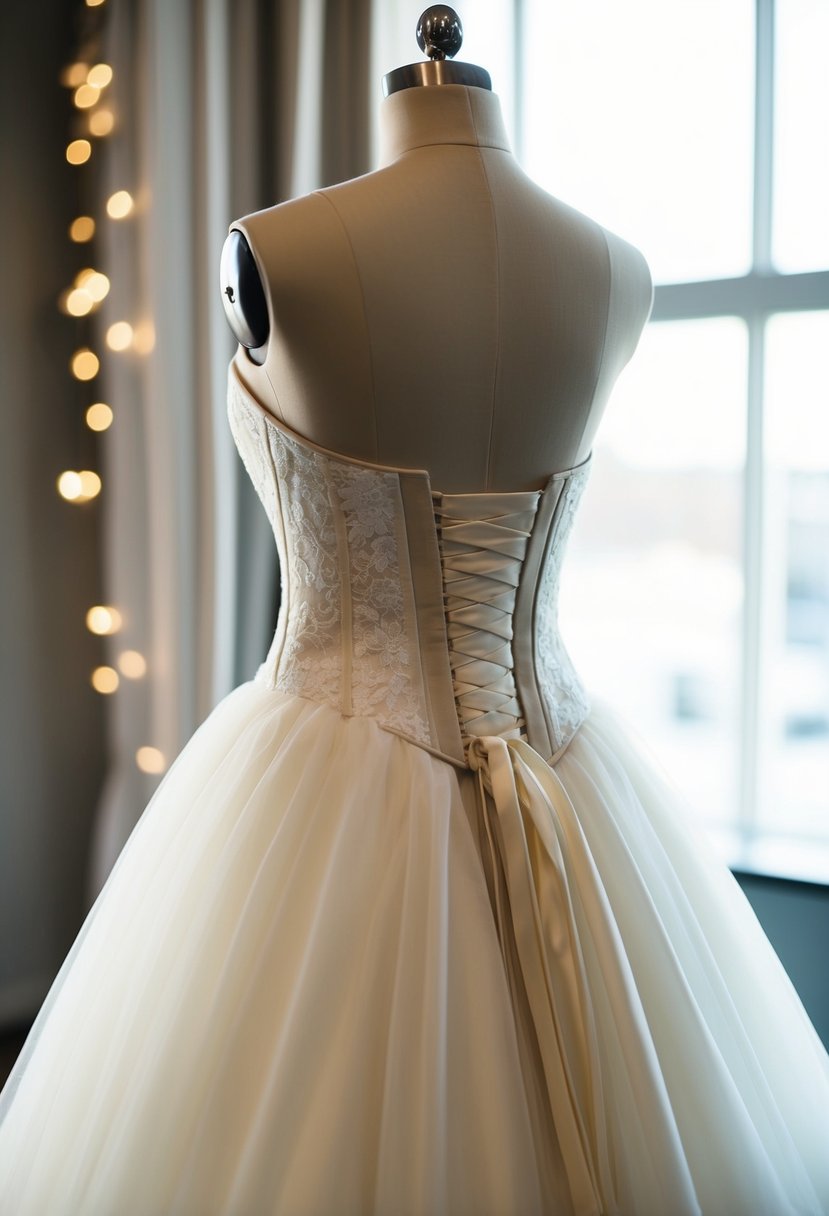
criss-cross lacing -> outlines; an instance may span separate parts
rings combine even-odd
[[[435,512],[438,523],[447,632],[454,693],[463,737],[498,735],[505,738],[521,737],[525,725],[514,679],[512,646],[513,616],[521,569],[540,496],[538,492],[519,493],[449,494],[435,495]]]

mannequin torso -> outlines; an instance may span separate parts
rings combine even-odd
[[[647,265],[636,249],[538,188],[520,169],[508,149],[497,97],[482,88],[445,85],[403,89],[383,102],[384,167],[371,174],[246,217],[231,227],[246,237],[263,286],[269,321],[267,342],[253,356],[241,345],[234,360],[241,379],[259,401],[290,428],[323,446],[364,461],[429,470],[434,488],[454,492],[538,490],[552,472],[579,464],[589,453],[599,418],[616,377],[634,350],[651,307],[652,289]]]

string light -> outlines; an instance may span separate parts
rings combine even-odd
[[[120,682],[120,678],[117,671],[113,668],[109,666],[103,665],[94,669],[90,677],[93,688],[99,693],[107,695],[114,693],[117,689]]]
[[[88,73],[86,79],[89,86],[99,91],[109,85],[113,78],[113,69],[109,64],[103,63],[99,63],[90,68]]]
[[[94,471],[90,470],[80,470],[79,473],[81,484],[82,497],[85,502],[99,495],[102,487],[101,477]]]
[[[148,319],[141,322],[135,327],[133,338],[133,349],[139,354],[143,355],[148,354],[154,349],[155,343],[155,329],[152,321]]]
[[[73,356],[71,362],[72,374],[81,381],[87,381],[93,379],[98,373],[100,366],[100,362],[96,354],[87,348],[80,348]]]
[[[89,216],[79,216],[71,224],[69,230],[69,235],[71,240],[76,243],[85,243],[92,239],[95,233],[96,224],[93,218]]]
[[[82,486],[80,477],[78,473],[72,470],[68,470],[61,473],[57,480],[57,487],[61,496],[68,501],[76,501],[82,495]]]
[[[99,108],[90,115],[88,124],[90,133],[94,136],[98,137],[102,137],[110,134],[114,126],[114,116],[111,110],[104,108]]]
[[[107,202],[106,206],[107,214],[114,219],[121,219],[127,217],[132,211],[134,207],[134,201],[130,193],[125,190],[120,190],[111,195]]]
[[[89,141],[85,139],[76,139],[67,146],[66,153],[66,159],[70,164],[77,165],[84,163],[89,159],[91,155],[92,147]]]
[[[126,350],[132,344],[133,336],[133,328],[127,321],[119,321],[110,325],[106,334],[106,343],[109,348],[114,351],[119,352]]]
[[[83,62],[76,62],[66,67],[61,74],[60,79],[61,83],[66,87],[71,88],[76,88],[86,82],[89,69],[89,65]]]
[[[86,612],[86,625],[89,631],[99,636],[111,635],[119,631],[122,626],[122,617],[120,612],[117,608],[107,605],[95,605]]]
[[[67,294],[65,304],[66,311],[73,316],[83,316],[88,314],[92,309],[95,303],[89,294],[82,288],[75,288]]]
[[[146,660],[142,654],[135,650],[124,650],[118,657],[118,666],[121,672],[126,678],[133,679],[140,679],[146,674],[147,666]]]
[[[75,106],[79,109],[86,109],[96,105],[100,98],[100,90],[93,85],[88,83],[83,83],[75,91],[73,99]]]
[[[108,429],[113,420],[113,412],[110,406],[104,403],[94,403],[87,408],[85,415],[86,425],[93,431],[98,432],[102,432]]]
[[[142,746],[136,750],[136,764],[141,771],[148,774],[159,774],[163,772],[166,766],[166,762],[162,752],[157,748],[149,746]]]
[[[105,274],[86,267],[76,275],[75,286],[84,290],[95,303],[100,303],[109,292],[111,284],[109,279]]]

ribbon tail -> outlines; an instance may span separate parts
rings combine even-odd
[[[506,885],[509,908],[495,907],[503,947],[504,924],[509,921],[542,1063],[546,1090],[574,1205],[580,1216],[608,1211],[606,1192],[610,1179],[602,1179],[601,1163],[607,1161],[603,1135],[601,1084],[595,1026],[563,853],[556,827],[560,800],[569,798],[553,772],[527,744],[493,736],[476,739],[470,748],[470,759],[485,795],[484,815],[491,849],[496,844]]]

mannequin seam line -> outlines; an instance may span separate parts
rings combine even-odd
[[[603,375],[610,325],[613,287],[612,274],[613,265],[611,251],[606,232],[601,225],[597,225],[601,234],[607,263],[608,283],[605,324],[600,355],[590,400],[592,406],[595,401],[597,391]],[[587,427],[589,416],[592,412],[592,407],[588,414],[580,437],[576,455],[580,450]]]
[[[345,237],[354,267],[360,294],[364,326],[367,340],[373,429],[374,433],[374,461],[380,464],[380,451],[376,397],[375,363],[371,330],[368,320],[368,312],[366,302],[366,297],[358,262],[350,234],[338,209],[325,190],[321,189],[314,193],[326,201],[335,215]]]
[[[487,491],[491,490],[492,458],[500,364],[501,314],[500,289],[500,247],[497,221],[490,183],[481,149],[478,148],[480,164],[487,190],[495,241],[495,268],[496,280],[495,303],[496,311],[495,334],[495,349],[492,394],[492,401],[487,448],[485,483]]]

